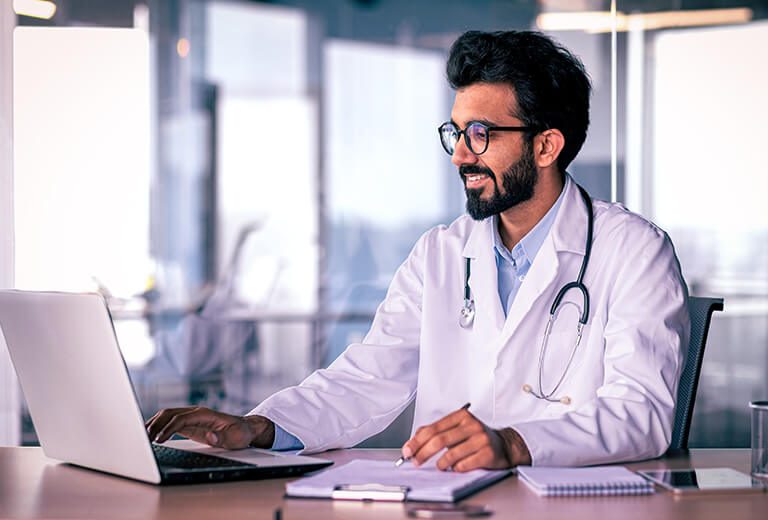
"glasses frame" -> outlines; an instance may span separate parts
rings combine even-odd
[[[489,143],[490,133],[492,131],[534,131],[539,130],[535,127],[527,126],[496,126],[487,124],[481,121],[469,121],[464,129],[460,131],[457,124],[452,121],[446,121],[438,127],[438,131],[442,147],[451,157],[455,151],[455,144],[453,152],[449,151],[443,139],[443,130],[447,124],[455,127],[457,132],[457,144],[460,139],[462,134],[464,134],[464,139],[468,150],[475,155],[481,155],[487,151]],[[482,151],[478,152],[472,149],[470,138],[467,133],[467,129],[473,125],[480,125],[485,129],[486,133],[485,145]]]

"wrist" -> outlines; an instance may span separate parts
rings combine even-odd
[[[267,449],[271,448],[274,442],[275,434],[275,430],[274,423],[266,417],[255,415],[241,417],[249,433],[250,442],[248,444],[249,447],[253,447]]]
[[[507,460],[511,467],[522,465],[531,465],[532,459],[529,451],[522,437],[512,428],[503,428],[496,431],[502,440]]]

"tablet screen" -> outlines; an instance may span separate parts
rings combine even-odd
[[[677,492],[708,491],[720,491],[724,492],[733,491],[765,491],[765,484],[759,480],[730,468],[706,468],[708,469],[684,470],[649,470],[639,471],[640,474],[663,487]]]

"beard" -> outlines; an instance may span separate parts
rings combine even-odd
[[[531,143],[524,142],[522,153],[521,157],[502,173],[501,177],[504,194],[499,189],[497,177],[490,168],[468,165],[461,165],[459,172],[463,180],[468,174],[486,174],[494,181],[494,191],[490,199],[481,199],[483,189],[465,189],[467,197],[466,210],[472,218],[479,221],[491,216],[496,215],[532,198],[537,180],[537,172],[534,160]]]

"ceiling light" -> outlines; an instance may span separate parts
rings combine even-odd
[[[14,11],[17,15],[45,19],[51,19],[57,10],[56,4],[50,1],[42,0],[13,0],[13,7]]]
[[[536,19],[537,26],[543,31],[555,31],[578,30],[594,33],[609,32],[613,29],[614,23],[617,31],[626,31],[630,28],[641,28],[647,30],[680,27],[703,26],[732,24],[749,22],[753,16],[752,10],[748,8],[733,8],[728,9],[668,11],[627,15],[621,12],[617,12],[615,18],[607,11],[597,11],[546,13],[539,14]]]

